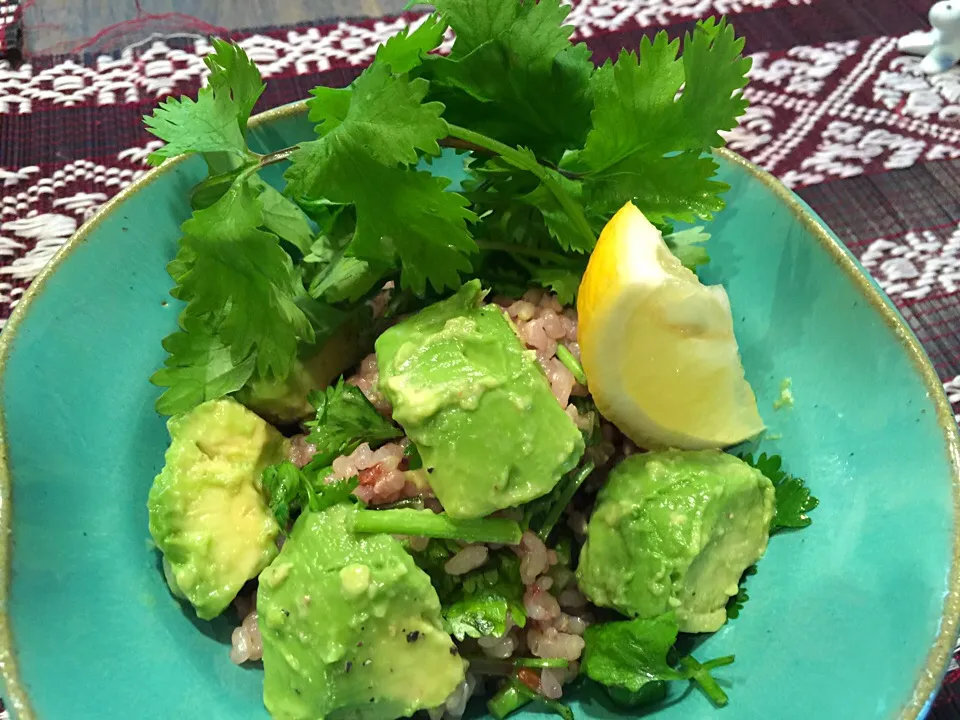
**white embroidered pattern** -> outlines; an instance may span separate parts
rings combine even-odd
[[[152,38],[127,48],[115,55],[102,55],[89,67],[68,58],[50,68],[36,69],[30,63],[13,70],[7,63],[0,62],[0,114],[15,113],[25,114],[49,105],[69,107],[89,103],[99,106],[133,103],[185,90],[207,74],[201,58],[211,50],[207,39],[201,35],[185,34],[175,38]],[[290,30],[282,37],[255,34],[239,41],[267,78],[288,74],[299,75],[345,66],[361,66],[371,61],[379,45],[402,28],[420,23],[402,18],[354,23],[345,21],[333,26]],[[575,28],[575,37],[582,39],[598,33],[650,27],[717,14],[731,14],[783,5],[811,5],[816,0],[567,0],[572,6],[567,22]]]
[[[945,231],[925,230],[908,232],[901,237],[877,239],[870,243],[860,259],[891,299],[903,301],[919,300],[957,292],[960,288],[960,227]]]
[[[753,105],[740,127],[728,134],[730,145],[770,171],[776,172],[787,185],[796,187],[873,172],[909,167],[917,162],[960,158],[960,67],[930,79],[919,71],[919,59],[901,57],[896,51],[894,38],[879,38],[864,44],[854,41],[795,48],[780,54],[757,53],[746,95]]]

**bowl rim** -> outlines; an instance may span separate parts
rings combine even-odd
[[[928,395],[935,408],[947,458],[951,468],[954,530],[951,564],[939,629],[909,698],[895,717],[899,720],[914,720],[924,716],[941,682],[949,658],[955,646],[960,625],[960,431],[941,381],[918,339],[895,307],[840,241],[802,200],[774,176],[731,150],[720,148],[713,151],[716,155],[748,172],[768,188],[797,218],[806,231],[812,235],[868,303],[883,319],[911,360],[926,387]],[[19,720],[38,720],[19,675],[8,608],[11,581],[10,562],[12,555],[12,474],[9,470],[5,410],[0,403],[0,676],[7,704]],[[148,171],[108,201],[68,239],[31,283],[0,333],[0,383],[5,372],[7,361],[15,345],[16,333],[25,320],[31,303],[43,290],[62,262],[94,232],[101,222],[129,198],[184,162],[188,156],[178,156]],[[299,101],[262,112],[249,118],[248,128],[253,129],[270,122],[307,113],[306,101]]]

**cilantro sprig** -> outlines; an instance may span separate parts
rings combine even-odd
[[[523,603],[524,587],[519,574],[519,558],[510,550],[493,551],[484,565],[461,576],[449,575],[444,568],[445,564],[460,548],[457,544],[433,539],[424,550],[413,554],[415,561],[431,578],[432,584],[437,590],[447,631],[461,640],[467,637],[500,636],[506,631],[508,617],[521,629],[526,623],[526,614]]]
[[[668,681],[690,680],[700,687],[715,705],[722,707],[728,703],[728,697],[709,672],[714,669],[730,664],[734,661],[733,656],[718,658],[702,664],[689,655],[671,662],[671,654],[678,635],[678,624],[672,612],[655,618],[639,618],[628,621],[602,623],[588,627],[585,633],[585,645],[581,670],[591,679],[609,688],[615,688],[628,694],[639,694]]]
[[[353,490],[359,485],[356,477],[326,482],[327,472],[313,472],[302,470],[288,460],[266,467],[262,475],[262,485],[268,496],[270,509],[282,529],[287,528],[294,513],[301,511],[319,512],[339,503],[350,501]]]
[[[743,460],[763,473],[773,484],[775,491],[775,513],[771,523],[771,534],[787,529],[799,529],[809,526],[812,521],[808,514],[819,505],[819,501],[811,492],[804,480],[787,473],[782,467],[782,458],[778,455],[769,455],[762,452],[758,457],[748,454],[742,457]]]
[[[166,143],[149,157],[152,164],[187,154],[202,154],[211,174],[191,192],[192,217],[183,224],[179,253],[168,269],[176,284],[172,294],[185,303],[177,331],[163,342],[171,356],[151,380],[166,389],[156,407],[169,415],[263,381],[282,382],[337,329],[316,318],[349,318],[390,280],[396,284],[397,308],[439,298],[475,276],[498,292],[519,294],[531,286],[549,287],[567,304],[573,301],[598,232],[615,210],[630,200],[659,225],[710,217],[723,207],[724,184],[713,179],[717,167],[708,155],[746,108],[742,93],[750,60],[742,57],[743,42],[725,21],[701,21],[680,43],[662,32],[596,69],[585,45],[571,43],[572,28],[563,23],[570,9],[558,0],[437,0],[437,12],[412,32],[404,31],[384,43],[371,64],[349,88],[315,88],[307,105],[317,138],[264,155],[248,144],[249,117],[266,87],[255,64],[240,47],[216,39],[206,60],[210,80],[195,98],[166,99],[145,122],[149,131]],[[461,190],[453,191],[450,180],[425,169],[445,148],[471,152]],[[672,245],[685,264],[695,267],[706,259],[693,236],[676,234]],[[259,175],[266,166],[284,163],[284,187],[269,186]],[[448,56],[434,54],[449,27],[457,37]]]
[[[728,620],[736,619],[749,599],[749,594],[747,586],[747,579],[757,573],[757,565],[751,565],[746,569],[738,582],[738,589],[736,594],[729,599],[726,606],[726,612]]]
[[[316,446],[316,452],[309,464],[313,467],[329,466],[337,457],[351,454],[364,442],[376,447],[390,440],[401,437],[403,433],[398,427],[380,415],[358,388],[345,382],[341,376],[337,383],[323,390],[312,393],[309,399],[316,409],[316,417],[305,425],[311,430],[306,441]]]

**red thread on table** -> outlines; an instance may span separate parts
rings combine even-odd
[[[151,23],[164,24],[177,27],[179,32],[194,32],[205,35],[230,36],[232,32],[224,27],[215,25],[186,14],[175,12],[155,14],[144,14],[140,3],[136,1],[137,18],[123,21],[106,26],[89,38],[75,45],[64,43],[45,49],[44,54],[81,54],[108,39],[119,38],[147,28]],[[27,0],[27,5],[34,4],[37,0]],[[31,27],[39,28],[39,24]],[[100,48],[106,51],[110,48]],[[164,29],[158,27],[158,31]]]

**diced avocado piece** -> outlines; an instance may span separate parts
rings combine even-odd
[[[464,285],[454,296],[430,306],[383,333],[375,342],[382,391],[393,405],[393,416],[419,450],[433,490],[452,518],[479,518],[500,509],[517,506],[550,492],[564,474],[576,466],[584,450],[583,436],[557,402],[534,354],[523,346],[501,309],[493,305],[479,306],[484,293],[477,279]]]
[[[738,590],[738,582],[745,569],[756,562],[766,549],[775,501],[773,484],[759,471],[734,456],[716,450],[652,452],[628,457],[613,470],[600,493],[588,527],[577,573],[581,591],[597,605],[614,608],[631,617],[652,618],[673,610],[683,632],[714,632],[726,622],[725,604]]]
[[[350,525],[351,507],[341,504],[322,512],[305,513],[298,518],[278,557],[261,575],[256,605],[263,644],[264,703],[275,720],[315,720],[330,717],[364,720],[390,720],[441,705],[464,678],[465,667],[449,635],[443,630],[438,597],[426,574],[420,570],[398,540],[388,535],[354,535]]]
[[[364,316],[367,328],[358,319],[352,317],[343,323],[316,348],[294,363],[289,375],[282,380],[264,378],[256,376],[236,394],[236,399],[263,417],[281,425],[292,424],[313,414],[316,410],[307,399],[311,391],[326,387],[348,369],[356,365],[369,350],[373,341],[369,334],[370,316]]]
[[[165,456],[165,466],[154,482],[148,497],[149,531],[164,556],[164,568],[173,594],[188,599],[201,619],[210,619],[223,612],[247,580],[256,577],[276,555],[279,528],[261,493],[260,477],[264,467],[282,460],[286,453],[286,441],[272,426],[231,398],[205,402],[185,414],[172,417],[167,424],[172,442]]]

